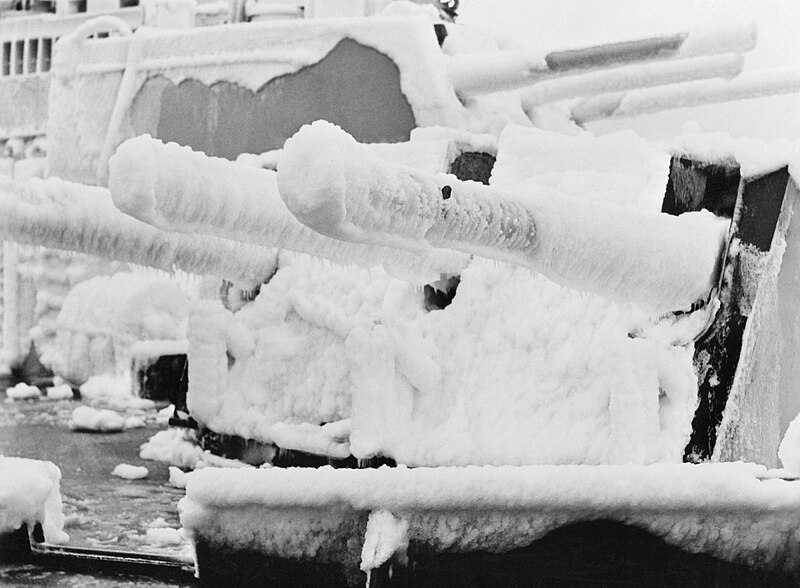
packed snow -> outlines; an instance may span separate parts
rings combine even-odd
[[[660,212],[669,173],[670,152],[665,145],[646,141],[629,131],[622,131],[598,137],[586,132],[568,136],[564,134],[515,125],[508,125],[499,137],[498,157],[491,174],[490,185],[504,190],[516,192],[544,188],[571,199],[619,205],[649,212]]]
[[[64,523],[63,507],[60,491],[61,471],[51,462],[0,456],[0,535],[13,532],[26,523],[31,532],[34,524],[41,523],[45,539],[49,543],[66,543],[70,537],[63,531]]]
[[[125,427],[125,418],[117,412],[107,409],[96,409],[92,407],[83,405],[78,407],[73,410],[69,424],[70,428],[77,431],[85,431],[109,433],[122,431]]]
[[[169,546],[180,546],[186,544],[186,538],[182,529],[177,529],[166,527],[161,528],[147,528],[145,541],[148,545],[160,547]]]
[[[149,470],[143,466],[136,466],[128,464],[118,464],[110,474],[113,476],[128,480],[137,480],[146,478],[149,474]]]
[[[59,385],[46,388],[46,396],[48,400],[60,400],[71,399],[75,396],[72,387],[67,384],[61,384]]]
[[[6,398],[13,400],[23,400],[37,398],[41,398],[41,392],[38,387],[26,384],[22,381],[14,386],[6,389]]]
[[[177,428],[171,428],[157,433],[141,446],[139,455],[141,459],[156,461],[187,470],[206,467],[235,468],[245,468],[250,467],[245,463],[220,457],[202,449],[197,443],[190,431]],[[170,479],[180,480],[180,476],[170,470]]]
[[[169,472],[169,484],[173,487],[181,489],[185,489],[186,485],[186,473],[179,468],[175,466],[169,466],[168,470]]]

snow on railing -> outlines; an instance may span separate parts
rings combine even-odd
[[[451,58],[449,65],[450,78],[457,93],[462,96],[494,92],[527,86],[542,80],[582,71],[588,71],[657,60],[674,59],[685,59],[704,56],[747,52],[756,45],[756,26],[750,23],[716,29],[699,29],[670,35],[569,50],[551,52],[544,55],[518,51],[507,51],[479,55],[465,55]]]
[[[783,94],[800,93],[800,68],[791,68],[770,69],[746,73],[730,81],[718,80],[704,80],[666,85],[620,93],[607,94],[586,99],[572,109],[572,119],[579,124],[601,119],[616,117],[627,117],[658,112],[665,110],[764,97]]]
[[[710,214],[690,213],[676,217],[653,212],[642,212],[617,206],[573,201],[543,187],[517,195],[443,174],[432,175],[382,161],[344,131],[322,120],[304,127],[285,144],[277,175],[280,195],[297,218],[320,233],[343,240],[402,248],[416,252],[439,246],[531,268],[562,285],[593,292],[613,300],[636,303],[649,310],[660,313],[687,308],[696,300],[707,296],[716,283],[717,265],[727,225]]]

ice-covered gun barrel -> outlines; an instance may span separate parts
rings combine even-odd
[[[355,244],[323,236],[300,223],[286,207],[279,195],[274,171],[257,168],[206,155],[175,143],[166,144],[145,135],[124,142],[111,159],[109,185],[114,202],[120,210],[157,228],[191,234],[204,234],[243,243],[280,248],[313,255],[338,262],[369,267],[382,264],[394,272],[413,280],[421,279],[423,283],[442,272],[458,272],[466,263],[469,257],[453,251],[431,250],[424,256],[411,255],[404,251],[373,244]]]
[[[715,284],[726,225],[709,213],[688,213],[677,217],[629,210],[615,206],[574,202],[542,189],[533,193],[513,194],[472,182],[461,182],[452,176],[427,174],[380,160],[341,129],[322,120],[303,128],[287,142],[278,167],[278,188],[289,209],[304,223],[322,233],[339,239],[397,247],[419,252],[432,247],[446,247],[530,268],[563,285],[600,294],[613,300],[633,302],[653,312],[664,312],[687,308],[695,301],[706,297]]]
[[[517,50],[485,54],[454,57],[449,64],[449,76],[458,95],[472,95],[525,87],[540,81],[581,72],[660,60],[680,60],[705,56],[743,53],[751,50],[756,44],[756,26],[749,22],[722,29],[700,28],[686,32],[582,48],[551,52],[544,55]],[[730,68],[729,64],[719,66]]]
[[[83,253],[160,269],[171,272],[176,268],[190,273],[215,275],[228,279],[243,288],[251,288],[259,284],[274,271],[274,255],[268,249],[222,239],[163,232],[124,214],[114,207],[108,189],[67,182],[54,178],[45,180],[35,179],[22,183],[0,176],[0,236],[11,241]]]
[[[692,107],[706,104],[719,103],[793,93],[800,91],[800,69],[791,67],[745,73],[733,80],[699,80],[648,88],[633,89],[628,92],[619,92],[603,94],[586,99],[572,108],[572,119],[580,124],[606,118],[627,117],[653,113],[671,109]]]
[[[611,93],[620,93],[643,88],[649,88],[709,79],[730,79],[740,75],[744,66],[744,55],[736,53],[729,53],[721,55],[703,56],[692,58],[631,65],[598,71],[581,72],[571,75],[539,81],[521,91],[522,104],[527,109],[546,104],[577,97],[587,97]]]

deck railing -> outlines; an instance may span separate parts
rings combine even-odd
[[[47,74],[51,68],[53,46],[59,38],[72,31],[85,22],[102,14],[118,17],[132,29],[138,28],[143,22],[142,8],[138,6],[107,10],[101,13],[95,12],[81,12],[64,15],[48,13],[33,13],[29,16],[19,16],[0,19],[0,78]],[[100,38],[115,34],[110,30],[106,32],[101,31],[93,35]]]

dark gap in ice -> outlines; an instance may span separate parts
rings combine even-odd
[[[444,276],[439,280],[432,284],[425,285],[423,290],[424,300],[424,306],[427,311],[442,310],[451,304],[457,293],[457,289],[460,283],[460,276]]]
[[[479,182],[488,185],[496,157],[490,153],[465,151],[458,155],[451,165],[449,172],[460,180],[465,181],[469,180]]]
[[[184,408],[186,403],[186,395],[188,387],[188,366],[186,354],[175,354],[148,358],[138,361],[134,360],[133,366],[136,389],[138,396],[156,401],[168,401],[177,407]]]
[[[740,171],[737,165],[711,164],[696,161],[683,157],[673,157],[670,164],[670,176],[668,181],[662,206],[662,212],[673,215],[706,209],[718,216],[732,218],[740,184]]]

